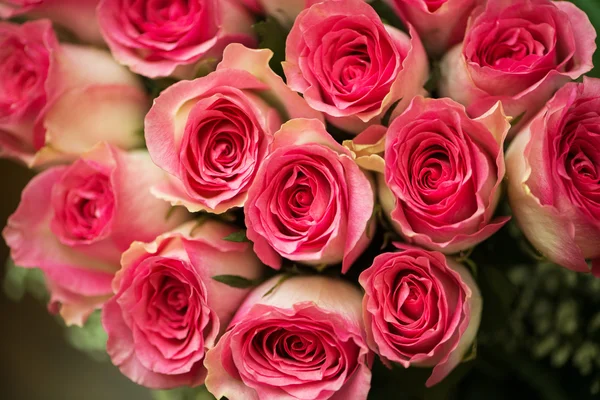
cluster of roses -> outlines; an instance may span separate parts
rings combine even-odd
[[[434,368],[427,385],[436,384],[460,363],[474,341],[481,315],[481,297],[469,270],[449,256],[473,247],[499,230],[509,218],[494,216],[505,177],[513,213],[528,239],[550,260],[577,271],[600,270],[600,80],[568,83],[591,70],[596,34],[586,15],[569,2],[542,0],[388,0],[388,4],[407,26],[408,34],[384,23],[368,2],[357,0],[99,0],[0,0],[0,16],[36,19],[25,23],[0,22],[0,153],[42,170],[23,191],[21,203],[2,232],[17,266],[42,268],[51,294],[50,307],[71,324],[82,324],[93,309],[102,308],[109,356],[127,377],[150,388],[205,385],[219,399],[367,399],[374,353],[385,362]],[[225,280],[260,281],[265,265],[280,271],[284,260],[316,266],[340,264],[344,274],[371,243],[379,206],[405,243],[396,243],[397,251],[380,254],[358,278],[364,293],[350,282],[321,275],[276,275],[254,289]],[[259,14],[268,15],[290,30],[285,49],[284,80],[269,68],[272,51],[258,47],[251,25]],[[214,218],[193,221],[194,213],[223,215],[243,206],[248,242],[234,240],[240,229]],[[148,78],[178,78],[152,102],[135,72]],[[439,58],[438,99],[427,98],[423,88],[430,74],[428,55]],[[95,46],[58,42],[53,26]],[[328,132],[329,127],[357,136],[340,144]],[[505,158],[503,146],[514,137]]]

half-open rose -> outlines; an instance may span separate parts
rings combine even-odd
[[[590,268],[585,259],[591,260],[592,271],[600,277],[600,80],[584,78],[581,84],[570,83],[557,92],[555,96],[524,130],[518,134],[507,153],[508,194],[511,207],[516,220],[528,239],[541,253],[552,261],[576,271],[589,272]]]
[[[214,349],[208,352],[205,363],[208,370],[205,386],[218,398],[225,396],[232,400],[366,400],[370,387],[372,354],[366,345],[361,314],[361,294],[355,287],[344,281],[322,277],[292,277],[281,282],[282,276],[276,276],[253,291],[240,308],[226,332]],[[278,286],[269,293],[274,285]]]
[[[156,195],[176,205],[183,205],[191,211],[205,210],[220,213],[234,207],[243,206],[258,169],[266,155],[274,132],[278,130],[282,122],[292,117],[322,118],[319,113],[311,109],[301,97],[289,89],[283,82],[267,65],[272,54],[269,50],[250,50],[239,44],[232,44],[226,49],[223,60],[216,71],[205,77],[190,81],[179,82],[160,94],[147,116],[145,133],[149,151],[156,164],[173,175],[173,179],[168,183],[154,189]]]
[[[427,99],[416,97],[406,112],[395,120],[387,131],[385,157],[385,183],[380,175],[379,193],[382,206],[391,218],[395,228],[408,242],[446,253],[453,253],[470,247],[486,239],[498,230],[509,219],[505,218],[492,219],[500,197],[501,183],[505,172],[503,143],[510,126],[499,103],[480,118],[472,119],[468,117],[463,106],[448,99]]]
[[[203,383],[206,375],[203,363],[207,349],[212,348],[220,335],[225,329],[249,290],[231,287],[212,278],[227,275],[235,275],[251,280],[258,279],[263,268],[247,243],[235,243],[222,239],[235,232],[236,228],[209,220],[199,225],[195,222],[190,222],[173,231],[160,236],[150,244],[136,242],[123,254],[121,270],[116,274],[113,284],[115,295],[103,308],[103,325],[108,334],[107,350],[114,364],[118,366],[122,373],[138,384],[155,389],[173,388],[179,386],[195,386]]]
[[[164,1],[142,0],[101,0],[98,9],[98,17],[101,30],[115,58],[136,73],[152,78],[169,76],[190,79],[194,77],[201,62],[205,62],[214,66],[221,57],[224,48],[230,43],[237,42],[252,46],[256,44],[252,29],[253,17],[235,0],[182,0]]]
[[[51,305],[56,308],[60,304],[60,313],[68,324],[81,324],[92,311],[103,304],[112,295],[111,282],[114,274],[119,268],[121,254],[135,240],[151,241],[159,234],[175,227],[188,217],[180,210],[167,217],[170,205],[150,195],[150,187],[166,177],[163,171],[154,166],[147,153],[142,151],[127,153],[105,144],[101,144],[69,166],[53,167],[34,177],[24,190],[19,207],[9,219],[3,235],[16,265],[31,268],[40,268],[44,273],[51,291]]]
[[[440,91],[443,96],[450,97],[466,106],[471,115],[479,117],[497,102],[501,101],[508,115],[520,118],[520,122],[511,132],[516,133],[527,121],[532,119],[559,87],[591,70],[595,44],[596,33],[586,14],[569,1],[531,0],[487,1],[487,6],[480,6],[472,14],[463,44],[457,46],[446,55],[440,68],[442,75]]]
[[[30,166],[34,166],[61,159],[70,160],[89,150],[101,140],[123,148],[131,148],[140,144],[142,139],[139,133],[148,104],[144,91],[135,76],[114,61],[108,52],[90,47],[58,43],[49,21],[43,20],[18,25],[0,22],[0,71],[2,78],[0,85],[0,155],[18,159]]]
[[[283,125],[275,135],[271,153],[263,163],[251,188],[245,208],[245,218],[248,238],[254,242],[254,249],[263,262],[273,268],[280,269],[282,257],[314,265],[343,262],[342,272],[346,272],[355,260],[368,246],[374,226],[372,218],[374,203],[374,194],[369,176],[360,169],[353,159],[351,152],[336,142],[327,132],[324,125],[318,120],[294,119]]]
[[[333,0],[315,4],[301,13],[296,20],[286,42],[286,60],[283,64],[288,86],[302,94],[310,106],[325,113],[331,123],[350,132],[357,133],[363,130],[367,124],[380,123],[383,115],[391,107],[395,105],[393,118],[406,108],[412,98],[423,91],[423,86],[428,76],[427,56],[417,35],[412,29],[410,36],[390,26],[384,25],[373,8],[362,0]]]
[[[372,349],[385,360],[397,363],[406,368],[412,366],[433,367],[433,372],[426,384],[432,386],[444,379],[461,361],[472,345],[477,333],[481,319],[482,301],[477,285],[465,267],[444,257],[440,252],[430,252],[416,248],[406,248],[399,252],[382,254],[375,258],[373,265],[360,275],[359,282],[364,289],[363,310],[369,343]]]

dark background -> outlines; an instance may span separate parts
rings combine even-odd
[[[22,301],[17,303],[7,298],[4,291],[0,291],[0,400],[147,400],[151,399],[147,390],[132,383],[126,378],[110,363],[96,361],[70,346],[65,337],[64,329],[47,311],[45,305],[27,293]],[[2,189],[0,204],[0,227],[4,227],[8,217],[16,208],[20,198],[20,193],[33,174],[22,166],[7,160],[0,160],[0,182]],[[3,240],[0,240],[0,275],[3,279],[5,272],[4,260],[8,258],[8,250]]]

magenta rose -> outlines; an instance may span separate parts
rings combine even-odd
[[[176,0],[172,1],[132,0],[101,0],[98,9],[98,17],[101,30],[115,58],[121,63],[130,67],[133,72],[152,78],[171,76],[187,79],[193,78],[202,62],[213,64],[220,59],[222,53],[227,44],[237,42],[252,46],[257,44],[252,32],[253,18],[236,0]]]
[[[380,123],[382,117],[389,108],[396,104],[392,118],[402,112],[413,97],[423,91],[423,86],[428,76],[428,59],[418,36],[411,30],[410,37],[397,29],[383,24],[373,8],[361,0],[332,0],[316,4],[302,12],[296,20],[286,42],[286,60],[283,65],[288,84],[293,90],[302,93],[310,106],[327,114],[328,122],[353,133],[361,132],[368,124]]]
[[[156,164],[171,174],[173,179],[153,189],[156,195],[169,201],[174,205],[183,205],[193,212],[201,210],[221,213],[233,207],[243,207],[247,197],[247,192],[255,178],[258,168],[266,156],[274,133],[284,121],[291,117],[321,118],[319,113],[311,109],[301,97],[289,89],[283,82],[268,66],[272,53],[268,50],[250,50],[239,44],[231,44],[226,50],[217,71],[197,80],[180,82],[163,91],[146,117],[145,135],[149,151]]]
[[[508,191],[511,208],[518,224],[528,239],[542,254],[555,263],[576,271],[589,272],[590,268],[586,260],[591,260],[592,272],[600,276],[600,181],[600,80],[585,78],[582,84],[570,83],[564,86],[524,130],[519,133],[507,152],[507,171],[509,187]]]
[[[167,218],[170,206],[166,203],[153,197],[149,190],[152,185],[165,178],[165,174],[153,164],[146,152],[140,151],[127,153],[105,144],[100,144],[69,166],[53,167],[34,177],[24,190],[19,207],[9,219],[3,235],[16,265],[29,268],[40,268],[44,273],[51,291],[51,303],[55,309],[60,305],[60,313],[68,324],[82,324],[88,314],[104,303],[112,295],[111,282],[114,274],[119,268],[121,254],[135,240],[151,241],[159,234],[173,228],[186,219],[186,213],[176,211]]]
[[[368,246],[374,226],[372,218],[374,203],[374,194],[370,178],[356,164],[350,151],[339,144],[328,134],[323,124],[319,120],[296,119],[285,123],[275,135],[270,154],[261,166],[254,183],[250,189],[244,210],[248,238],[254,242],[254,249],[260,259],[269,266],[276,269],[281,267],[282,257],[292,260],[314,265],[342,263],[342,272],[346,272],[355,260]]]
[[[98,25],[96,17],[96,8],[99,0],[0,0],[0,18],[5,19],[21,16],[32,18],[47,18],[70,31],[82,41],[97,44],[104,44]]]
[[[401,248],[399,252],[385,253],[376,257],[372,266],[360,274],[359,281],[365,292],[363,300],[363,313],[370,347],[386,361],[397,363],[403,366],[433,367],[433,372],[425,384],[430,387],[440,382],[460,363],[473,344],[480,324],[482,305],[481,295],[475,282],[465,267],[444,257],[442,253],[426,251],[418,248]]]
[[[237,275],[253,281],[261,276],[262,265],[253,253],[248,243],[235,243],[222,239],[236,231],[236,228],[214,221],[208,220],[200,225],[192,221],[171,232],[161,235],[151,243],[136,242],[123,254],[121,270],[116,274],[113,284],[115,295],[103,308],[102,322],[108,335],[107,350],[114,364],[118,366],[122,373],[138,384],[155,389],[164,389],[182,386],[196,386],[203,383],[207,372],[203,364],[207,349],[213,347],[250,290],[235,288],[214,280],[214,276]]]
[[[593,66],[592,56],[596,48],[596,33],[586,14],[568,1],[532,0],[488,1],[487,7],[480,6],[472,14],[463,44],[455,47],[444,58],[441,67],[440,93],[465,105],[471,115],[477,116],[482,114],[500,100],[509,116],[520,117],[521,122],[510,131],[516,132],[541,109],[559,87],[591,70]]]
[[[448,99],[426,99],[416,96],[406,112],[394,121],[387,132],[385,147],[385,183],[380,179],[380,201],[397,231],[410,243],[449,254],[469,248],[486,239],[502,227],[508,218],[492,218],[500,197],[501,183],[505,173],[503,143],[510,126],[499,103],[477,120],[468,117],[463,106]]]
[[[18,159],[30,166],[36,166],[51,161],[75,159],[79,154],[89,150],[101,140],[123,148],[132,148],[142,143],[139,133],[148,104],[148,100],[141,85],[133,74],[114,62],[108,52],[89,47],[58,43],[49,21],[36,21],[19,25],[0,22],[0,72],[2,76],[0,95],[0,155]]]
[[[326,400],[366,400],[370,388],[372,355],[367,346],[361,314],[361,292],[349,283],[340,280],[316,276],[292,277],[281,282],[282,276],[276,276],[255,289],[244,302],[226,332],[213,349],[209,350],[204,363],[208,370],[206,385],[209,391],[218,398],[225,396],[232,400]],[[272,293],[266,293],[277,285]]]
[[[450,47],[461,42],[464,36],[469,16],[473,10],[478,4],[482,4],[485,0],[387,0],[403,21],[414,26],[429,52],[438,56],[443,54]]]

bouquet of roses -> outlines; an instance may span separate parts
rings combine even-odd
[[[394,371],[417,368],[427,376],[412,386],[434,388],[463,363],[476,356],[477,333],[487,310],[478,284],[500,250],[497,240],[511,227],[509,251],[526,246],[534,256],[577,272],[600,275],[600,80],[582,77],[593,68],[596,33],[586,13],[570,2],[543,0],[99,0],[0,0],[0,37],[0,153],[39,171],[23,191],[21,201],[2,232],[15,266],[42,270],[51,310],[69,325],[82,325],[100,309],[108,357],[130,380],[152,389],[198,388],[220,399],[380,399],[383,386],[405,391],[394,380]]]

